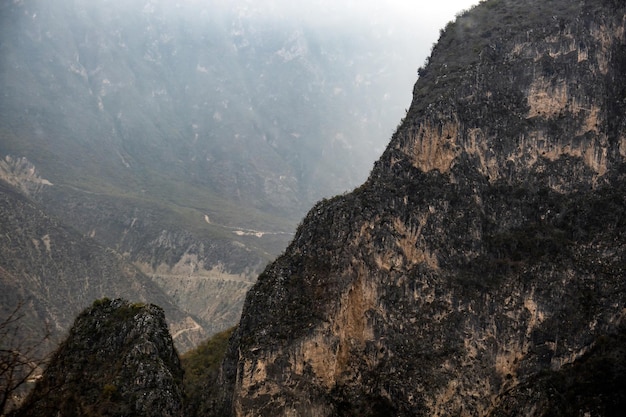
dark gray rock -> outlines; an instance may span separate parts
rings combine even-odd
[[[111,300],[103,299],[97,301],[77,318],[66,341],[61,345],[32,393],[17,414],[27,416],[162,416],[173,417],[182,415],[183,405],[182,381],[183,371],[166,324],[163,310],[155,305],[139,303],[133,304],[121,299]]]
[[[350,194],[319,202],[304,219],[286,253],[268,267],[248,294],[242,316],[223,365],[214,415],[259,416],[471,416],[618,415],[625,405],[623,367],[624,310],[626,306],[626,133],[624,115],[626,75],[625,5],[610,1],[528,1],[491,0],[482,3],[447,26],[415,86],[412,107],[365,184]]]

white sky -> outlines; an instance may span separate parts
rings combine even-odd
[[[432,46],[439,38],[439,31],[460,12],[477,4],[482,0],[297,0],[211,0],[220,7],[232,10],[244,15],[262,17],[272,20],[303,21],[319,29],[333,31],[339,28],[353,32],[356,37],[361,30],[372,30],[372,23],[377,29],[393,33],[389,40],[394,43],[389,46],[404,56],[405,65],[395,71],[396,77],[395,84],[404,92],[402,102],[406,102],[406,108],[410,104],[412,87],[417,77],[417,68],[421,66],[430,53]],[[177,0],[188,4],[201,4],[208,0]]]
[[[212,3],[224,8],[254,9],[256,13],[291,19],[297,18],[320,23],[324,19],[331,17],[339,21],[348,22],[362,19],[393,22],[403,25],[424,25],[437,30],[449,21],[454,19],[456,13],[477,4],[480,0],[301,0],[297,1],[289,0],[213,0]],[[206,5],[206,0],[178,0],[178,4],[193,5]]]
[[[348,15],[366,15],[370,18],[396,20],[401,24],[416,23],[433,25],[444,24],[453,19],[456,13],[477,4],[480,0],[361,0],[314,0],[298,4],[317,4],[321,7],[334,10],[340,14],[344,12]]]
[[[339,26],[349,29],[354,28],[358,33],[359,23],[375,24],[411,38],[405,40],[414,46],[416,50],[420,50],[422,62],[428,54],[432,45],[439,38],[439,30],[445,27],[448,22],[455,19],[456,14],[477,4],[481,0],[297,0],[213,0],[229,9],[235,8],[246,13],[246,11],[253,15],[264,15],[270,18],[292,20],[302,20],[315,26],[333,29]],[[188,2],[203,2],[203,0],[181,0]]]
[[[376,35],[389,35],[390,49],[403,56],[404,62],[401,68],[394,68],[394,86],[389,86],[401,95],[401,102],[406,102],[405,108],[410,104],[412,88],[417,78],[417,68],[423,65],[433,45],[439,39],[439,31],[460,12],[478,4],[482,0],[296,0],[176,0],[175,6],[197,11],[207,7],[230,11],[252,19],[259,18],[278,21],[303,22],[319,30],[332,32],[338,29],[346,31],[357,37],[364,30],[377,30]],[[154,1],[168,2],[173,0],[149,0]]]
[[[355,29],[355,34],[364,27],[361,23],[366,23],[365,27],[371,27],[372,22],[387,30],[391,30],[410,46],[412,51],[407,58],[418,66],[422,64],[429,53],[432,45],[438,40],[440,30],[460,12],[477,4],[482,0],[297,0],[209,0],[213,4],[225,9],[236,10],[243,15],[259,16],[279,20],[304,21],[316,27],[335,29],[339,26],[348,30]],[[178,0],[179,4],[192,5],[206,5],[207,0]]]
[[[394,13],[398,13],[404,17],[404,23],[408,19],[411,21],[418,22],[424,25],[430,29],[438,32],[440,28],[444,27],[448,21],[454,20],[456,14],[463,10],[466,10],[479,3],[479,0],[432,0],[428,1],[420,0],[415,1],[407,0],[391,0],[389,4]]]
[[[277,20],[304,21],[319,27],[341,25],[348,28],[355,27],[360,23],[375,23],[394,28],[403,33],[408,32],[431,38],[431,43],[437,40],[439,31],[460,12],[478,4],[480,0],[296,0],[177,0],[174,4],[178,7],[190,8],[192,10],[201,10],[207,6],[225,10],[235,10],[240,14],[252,16],[262,16]],[[168,3],[172,0],[148,0]]]

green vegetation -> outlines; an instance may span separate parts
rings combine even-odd
[[[219,370],[226,352],[228,342],[235,329],[234,327],[217,334],[197,347],[197,348],[182,355],[181,359],[181,363],[185,372],[183,381],[186,397],[188,415],[204,415],[207,398],[210,398],[215,391]]]
[[[117,387],[113,384],[108,383],[104,385],[103,390],[103,397],[106,399],[111,399],[117,392]]]
[[[92,307],[95,308],[96,308],[110,304],[111,300],[107,297],[103,297],[105,298],[97,299],[92,303]]]

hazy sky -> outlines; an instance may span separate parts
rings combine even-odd
[[[368,28],[373,24],[404,34],[409,34],[413,38],[406,40],[420,50],[421,60],[425,59],[430,47],[438,38],[440,30],[460,12],[477,4],[482,0],[333,0],[305,0],[301,1],[285,0],[178,0],[169,4],[194,10],[215,7],[237,12],[243,16],[253,17],[264,17],[277,20],[303,21],[317,27],[327,27],[332,30],[340,26],[348,30],[354,29],[356,35],[364,22]],[[162,0],[147,0],[157,2]]]
[[[420,60],[426,59],[432,45],[439,38],[439,30],[445,27],[448,22],[455,19],[456,14],[479,3],[479,0],[389,0],[385,1],[375,0],[347,0],[339,2],[340,8],[344,8],[348,12],[358,10],[355,14],[362,14],[364,18],[370,21],[377,21],[412,37],[408,42],[416,46],[416,49],[420,51]]]
[[[364,30],[370,31],[374,26],[381,36],[389,35],[390,47],[404,55],[407,63],[401,70],[404,74],[400,77],[406,85],[406,95],[409,100],[417,68],[422,65],[429,54],[432,46],[438,39],[440,30],[460,12],[478,4],[481,0],[311,0],[297,1],[289,0],[212,0],[212,4],[252,18],[259,17],[280,21],[300,21],[322,30],[335,31],[339,28],[356,36]],[[206,6],[206,0],[178,0],[180,5],[188,7]]]
[[[460,12],[478,4],[481,0],[303,0],[299,1],[287,0],[135,0],[129,3],[150,4],[159,4],[169,8],[173,7],[187,9],[193,13],[207,12],[211,14],[214,8],[228,10],[251,17],[266,17],[271,19],[306,22],[318,27],[336,29],[338,25],[348,30],[354,29],[355,36],[365,27],[370,28],[373,23],[387,31],[397,32],[419,53],[422,63],[433,43],[437,41],[440,30]],[[124,0],[98,0],[104,3],[124,2]]]
[[[414,0],[389,0],[385,3],[389,6],[390,13],[396,14],[400,21],[406,23],[411,21],[418,22],[431,30],[438,30],[443,27],[448,21],[453,20],[456,14],[461,11],[469,8],[479,3],[479,0],[436,0],[432,1]],[[378,1],[371,1],[378,6],[369,6],[379,8]]]
[[[301,23],[322,33],[327,32],[331,39],[333,33],[340,36],[374,38],[381,39],[372,48],[371,54],[375,55],[379,53],[376,48],[386,48],[385,54],[395,54],[394,67],[386,69],[389,94],[385,94],[385,101],[389,96],[391,101],[385,105],[395,105],[402,108],[408,108],[411,102],[413,86],[417,78],[417,69],[423,65],[433,45],[439,39],[439,31],[460,12],[478,4],[481,0],[304,0],[300,1],[286,0],[178,0],[169,4],[169,0],[146,0],[157,2],[162,2],[197,13],[201,11],[210,14],[218,10],[234,13],[246,20],[265,19],[278,25],[282,22],[291,22],[298,28]],[[382,99],[374,96],[373,100]]]
[[[330,0],[309,0],[295,3],[290,0],[264,0],[270,4],[265,10],[271,14],[280,14],[285,18],[303,19],[317,26],[328,25],[331,30],[339,25],[349,30],[354,28],[355,37],[364,26],[368,28],[374,24],[386,31],[394,32],[390,38],[394,43],[391,47],[404,54],[406,65],[397,70],[405,75],[399,76],[406,85],[406,101],[410,102],[412,86],[416,78],[416,69],[423,64],[433,45],[439,39],[439,31],[460,12],[478,4],[480,0]]]
[[[308,0],[295,2],[290,0],[215,0],[224,7],[232,8],[253,9],[257,13],[264,13],[269,15],[292,19],[296,18],[321,23],[328,19],[345,24],[362,20],[395,23],[402,26],[412,25],[416,28],[426,28],[432,30],[437,30],[453,19],[456,13],[477,4],[479,0],[368,0]],[[186,4],[202,3],[202,0],[182,0]]]

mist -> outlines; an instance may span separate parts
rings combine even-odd
[[[7,3],[0,10],[2,22],[2,105],[4,125],[13,127],[34,143],[24,146],[4,140],[0,152],[27,155],[57,183],[80,181],[87,190],[96,182],[128,191],[164,195],[162,181],[195,185],[194,194],[207,193],[256,210],[272,210],[295,221],[317,200],[350,190],[363,182],[409,107],[417,74],[446,23],[477,1],[461,0],[421,3],[396,0],[387,3],[321,0],[296,3],[283,0],[252,1],[150,0],[36,0]],[[187,197],[176,187],[167,198],[183,205]],[[37,150],[44,146],[56,158],[44,157]],[[52,160],[66,161],[58,166],[49,164]]]
[[[286,26],[305,28],[322,33],[329,37],[333,36],[351,38],[372,37],[381,40],[380,44],[372,45],[371,55],[377,54],[376,47],[381,47],[402,54],[405,64],[394,70],[400,77],[400,85],[390,85],[390,89],[396,90],[395,96],[403,96],[404,104],[409,106],[411,89],[416,77],[416,68],[423,64],[439,35],[439,31],[458,14],[478,4],[479,0],[444,0],[437,2],[402,0],[394,0],[383,2],[370,0],[366,1],[348,0],[338,2],[331,0],[318,0],[302,2],[294,2],[286,0],[266,0],[262,1],[244,0],[216,0],[212,1],[198,0],[185,0],[176,2],[162,2],[162,6],[171,12],[182,11],[189,16],[206,16],[218,14],[222,16],[236,16],[243,21],[260,21],[275,27]]]
[[[187,329],[194,337],[179,342],[188,348],[205,336],[236,324],[245,294],[267,263],[283,252],[291,241],[299,223],[319,200],[349,192],[364,183],[410,105],[417,72],[446,23],[474,2],[442,1],[436,3],[329,1],[319,2],[192,0],[15,0],[0,2],[0,178],[20,187],[44,219],[52,219],[128,262],[168,296],[170,301],[199,321]],[[65,309],[67,294],[83,291],[86,300],[109,295],[104,287],[87,293],[84,279],[71,280],[75,287],[64,287],[70,258],[59,270],[60,282],[44,277],[64,294],[56,299],[40,288],[28,289],[42,304]],[[37,239],[55,236],[48,223],[31,216]],[[52,258],[45,255],[22,262],[32,266]],[[11,249],[9,253],[40,254],[38,250]],[[80,270],[71,276],[101,275]],[[65,242],[54,239],[53,247],[62,249]],[[17,277],[31,274],[18,270],[10,273]],[[20,294],[16,289],[1,292],[5,294]],[[22,225],[11,233],[24,234]]]

